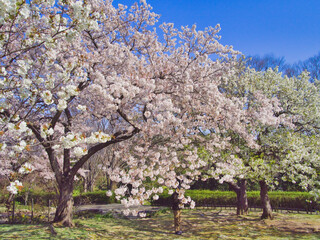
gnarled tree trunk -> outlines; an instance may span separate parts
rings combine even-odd
[[[260,196],[263,209],[263,213],[261,217],[261,219],[273,219],[272,209],[268,195],[268,187],[265,181],[261,180],[263,181],[259,181],[260,187]]]
[[[59,199],[55,215],[54,222],[57,223],[61,224],[65,226],[69,227],[73,226],[72,218],[73,212],[73,195],[72,197],[73,189],[73,179],[65,178],[63,178],[59,186]]]
[[[238,181],[238,184],[231,182],[228,183],[230,188],[231,189],[236,192],[237,196],[237,215],[247,215],[248,213],[248,202],[246,190],[246,180],[244,179],[242,179]]]

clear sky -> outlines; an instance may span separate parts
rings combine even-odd
[[[227,45],[233,45],[234,49],[238,50],[247,55],[257,55],[273,54],[277,57],[285,57],[287,63],[292,63],[306,59],[317,54],[320,50],[320,0],[146,0],[153,7],[153,11],[161,15],[160,22],[173,22],[177,28],[183,25],[192,25],[196,23],[198,29],[202,30],[208,26],[215,26],[218,22],[221,26],[221,43]],[[135,0],[115,0],[114,4],[121,3],[129,6]]]

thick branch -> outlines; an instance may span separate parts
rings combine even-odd
[[[99,151],[107,147],[116,143],[124,141],[129,139],[141,131],[137,128],[135,128],[133,132],[132,132],[128,135],[121,135],[125,132],[118,132],[114,134],[114,136],[115,138],[109,141],[104,143],[100,143],[92,147],[88,150],[88,153],[81,158],[80,159],[73,167],[70,172],[70,176],[74,176],[77,172],[84,164],[86,162],[90,159],[89,158]]]
[[[41,137],[39,130],[37,127],[29,123],[27,124],[28,128],[30,128],[37,139],[41,144],[44,148],[47,153],[51,167],[55,174],[56,179],[59,185],[61,182],[62,176],[60,168],[57,160],[54,154],[54,151],[49,143],[45,142],[45,139]]]
[[[91,31],[85,31],[89,36],[90,39],[94,45],[97,50],[98,48],[98,46],[95,40],[90,32]]]
[[[119,109],[117,109],[117,111],[122,118],[128,123],[136,129],[136,126],[130,122],[130,121],[127,115],[124,113]]]
[[[147,105],[145,103],[143,110],[142,115],[145,122],[147,122],[147,117],[146,119],[145,113],[147,109]]]
[[[240,187],[234,182],[228,182],[229,188],[233,190],[236,194],[239,194],[240,192]]]
[[[69,173],[70,169],[70,149],[64,149],[64,154],[63,169],[63,173],[66,177]],[[71,113],[69,109],[67,107],[65,110],[65,114],[67,118],[67,122],[64,127],[65,127],[65,134],[67,134],[71,131],[72,119]]]

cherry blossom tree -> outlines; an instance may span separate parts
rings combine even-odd
[[[216,138],[229,139],[222,144],[216,144],[213,149],[204,148],[204,156],[207,160],[208,164],[201,179],[204,181],[209,178],[213,177],[221,183],[227,182],[229,186],[237,195],[237,215],[248,214],[248,203],[246,193],[246,180],[247,170],[250,169],[248,162],[249,161],[251,152],[256,152],[260,147],[256,140],[253,145],[236,132],[231,129],[220,131],[214,128],[202,133],[206,142],[212,138]],[[258,89],[254,88],[254,84],[248,80],[251,76],[243,65],[239,60],[239,64],[236,68],[236,72],[230,77],[222,80],[219,86],[220,91],[224,92],[229,98],[235,97],[241,100],[242,108],[245,112],[245,120],[243,121],[247,131],[253,134],[257,141],[257,134],[261,126],[277,127],[283,121],[280,116],[275,116],[274,112],[280,111],[279,103],[277,99],[272,96],[268,96]],[[259,81],[265,80],[260,77]]]
[[[277,184],[276,177],[280,177],[284,181],[289,181],[299,185],[303,190],[314,192],[315,198],[319,198],[319,180],[317,172],[319,168],[319,153],[317,145],[319,144],[318,140],[319,132],[319,118],[317,109],[319,108],[319,89],[316,84],[310,83],[310,78],[305,72],[298,77],[290,78],[284,77],[277,86],[273,86],[273,90],[268,86],[269,94],[277,95],[282,106],[282,110],[274,114],[279,115],[287,115],[291,122],[292,127],[281,126],[277,129],[264,128],[258,140],[262,146],[261,150],[257,152],[256,156],[259,156],[254,167],[256,174],[260,178],[261,194],[267,190],[267,185]],[[270,212],[265,211],[263,217],[271,216]],[[275,80],[278,73],[270,73],[266,73],[274,76]]]
[[[156,18],[155,14],[150,13],[146,4],[132,6],[132,13],[126,17],[123,5],[118,9],[113,8],[110,1],[92,1],[88,4],[78,1],[32,1],[28,4],[24,1],[15,2],[1,1],[2,8],[1,23],[1,95],[2,151],[4,159],[22,157],[26,152],[36,154],[39,144],[46,154],[58,185],[60,194],[55,221],[71,226],[73,180],[76,174],[86,161],[98,151],[110,145],[130,138],[141,130],[129,121],[129,114],[140,114],[136,109],[140,99],[144,103],[154,88],[154,83],[143,85],[140,80],[145,78],[144,67],[147,61],[135,55],[126,41],[130,34],[139,34],[146,31],[145,37],[152,34],[146,30],[146,23],[153,24]],[[110,118],[120,123],[112,134],[90,131],[90,127],[86,127],[87,121],[98,121]]]
[[[143,187],[143,181],[148,177],[169,188],[176,189],[180,182],[182,188],[187,188],[191,182],[200,172],[195,170],[204,165],[197,156],[197,149],[193,148],[180,154],[182,148],[198,135],[200,129],[231,129],[236,132],[250,144],[254,145],[254,137],[247,132],[245,123],[246,116],[241,99],[227,97],[218,87],[222,79],[226,79],[234,74],[233,68],[237,52],[230,47],[221,45],[218,41],[219,26],[207,28],[203,31],[197,31],[195,26],[175,29],[173,24],[164,24],[160,27],[164,34],[163,41],[159,40],[156,31],[151,28],[159,17],[151,11],[151,7],[144,1],[133,4],[129,9],[121,4],[116,8],[112,6],[112,1],[102,1],[98,0],[78,1],[71,0],[51,1],[37,0],[29,1],[19,0],[15,1],[1,0],[0,23],[0,70],[1,162],[16,161],[30,155],[42,164],[44,170],[53,174],[59,189],[59,199],[54,221],[72,227],[72,194],[75,176],[89,159],[100,151],[120,142],[128,142],[128,151],[124,152],[127,168],[123,171],[114,169],[109,173],[112,179],[125,184],[115,191],[120,200],[125,194],[129,182],[133,187],[131,192],[135,197],[121,200],[128,205],[140,202],[158,192],[160,188],[149,190]],[[216,137],[206,144],[210,148],[225,145],[226,138]],[[104,132],[96,130],[91,122],[113,125],[112,130]],[[169,140],[166,145],[154,144],[158,136]],[[182,202],[189,202],[181,195]],[[52,171],[46,170],[48,164]],[[4,163],[0,167],[5,171]]]
[[[318,116],[319,92],[317,84],[310,83],[308,74],[303,74],[297,78],[289,78],[276,71],[270,69],[265,72],[257,72],[252,69],[248,69],[239,76],[243,80],[229,81],[229,89],[237,89],[234,93],[260,96],[264,95],[268,99],[276,98],[278,107],[272,108],[272,114],[267,115],[277,117],[280,121],[275,125],[270,125],[270,120],[263,122],[256,122],[259,124],[250,127],[256,134],[258,149],[250,149],[240,142],[232,144],[241,147],[236,149],[230,148],[225,160],[218,163],[214,173],[217,178],[222,176],[221,181],[229,181],[229,179],[239,179],[240,183],[248,178],[259,182],[261,189],[261,199],[263,206],[263,213],[262,218],[272,218],[272,210],[267,193],[269,187],[276,185],[279,179],[296,183],[305,190],[312,191],[317,198],[319,186],[319,179],[316,174],[319,168],[318,136],[319,126]],[[247,105],[248,112],[259,103],[256,98],[251,98]],[[238,161],[230,160],[230,155],[235,155]],[[239,85],[246,86],[243,88]]]

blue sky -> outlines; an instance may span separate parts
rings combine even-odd
[[[146,0],[153,7],[153,11],[161,15],[160,22],[173,22],[177,28],[183,25],[192,25],[196,23],[198,29],[202,30],[208,26],[215,26],[218,22],[221,26],[221,43],[227,45],[233,45],[235,49],[240,51],[246,55],[257,55],[273,54],[277,57],[285,57],[287,63],[292,63],[306,59],[317,54],[320,50],[320,0]],[[114,0],[114,4],[121,3],[127,5],[135,1],[131,0]]]

